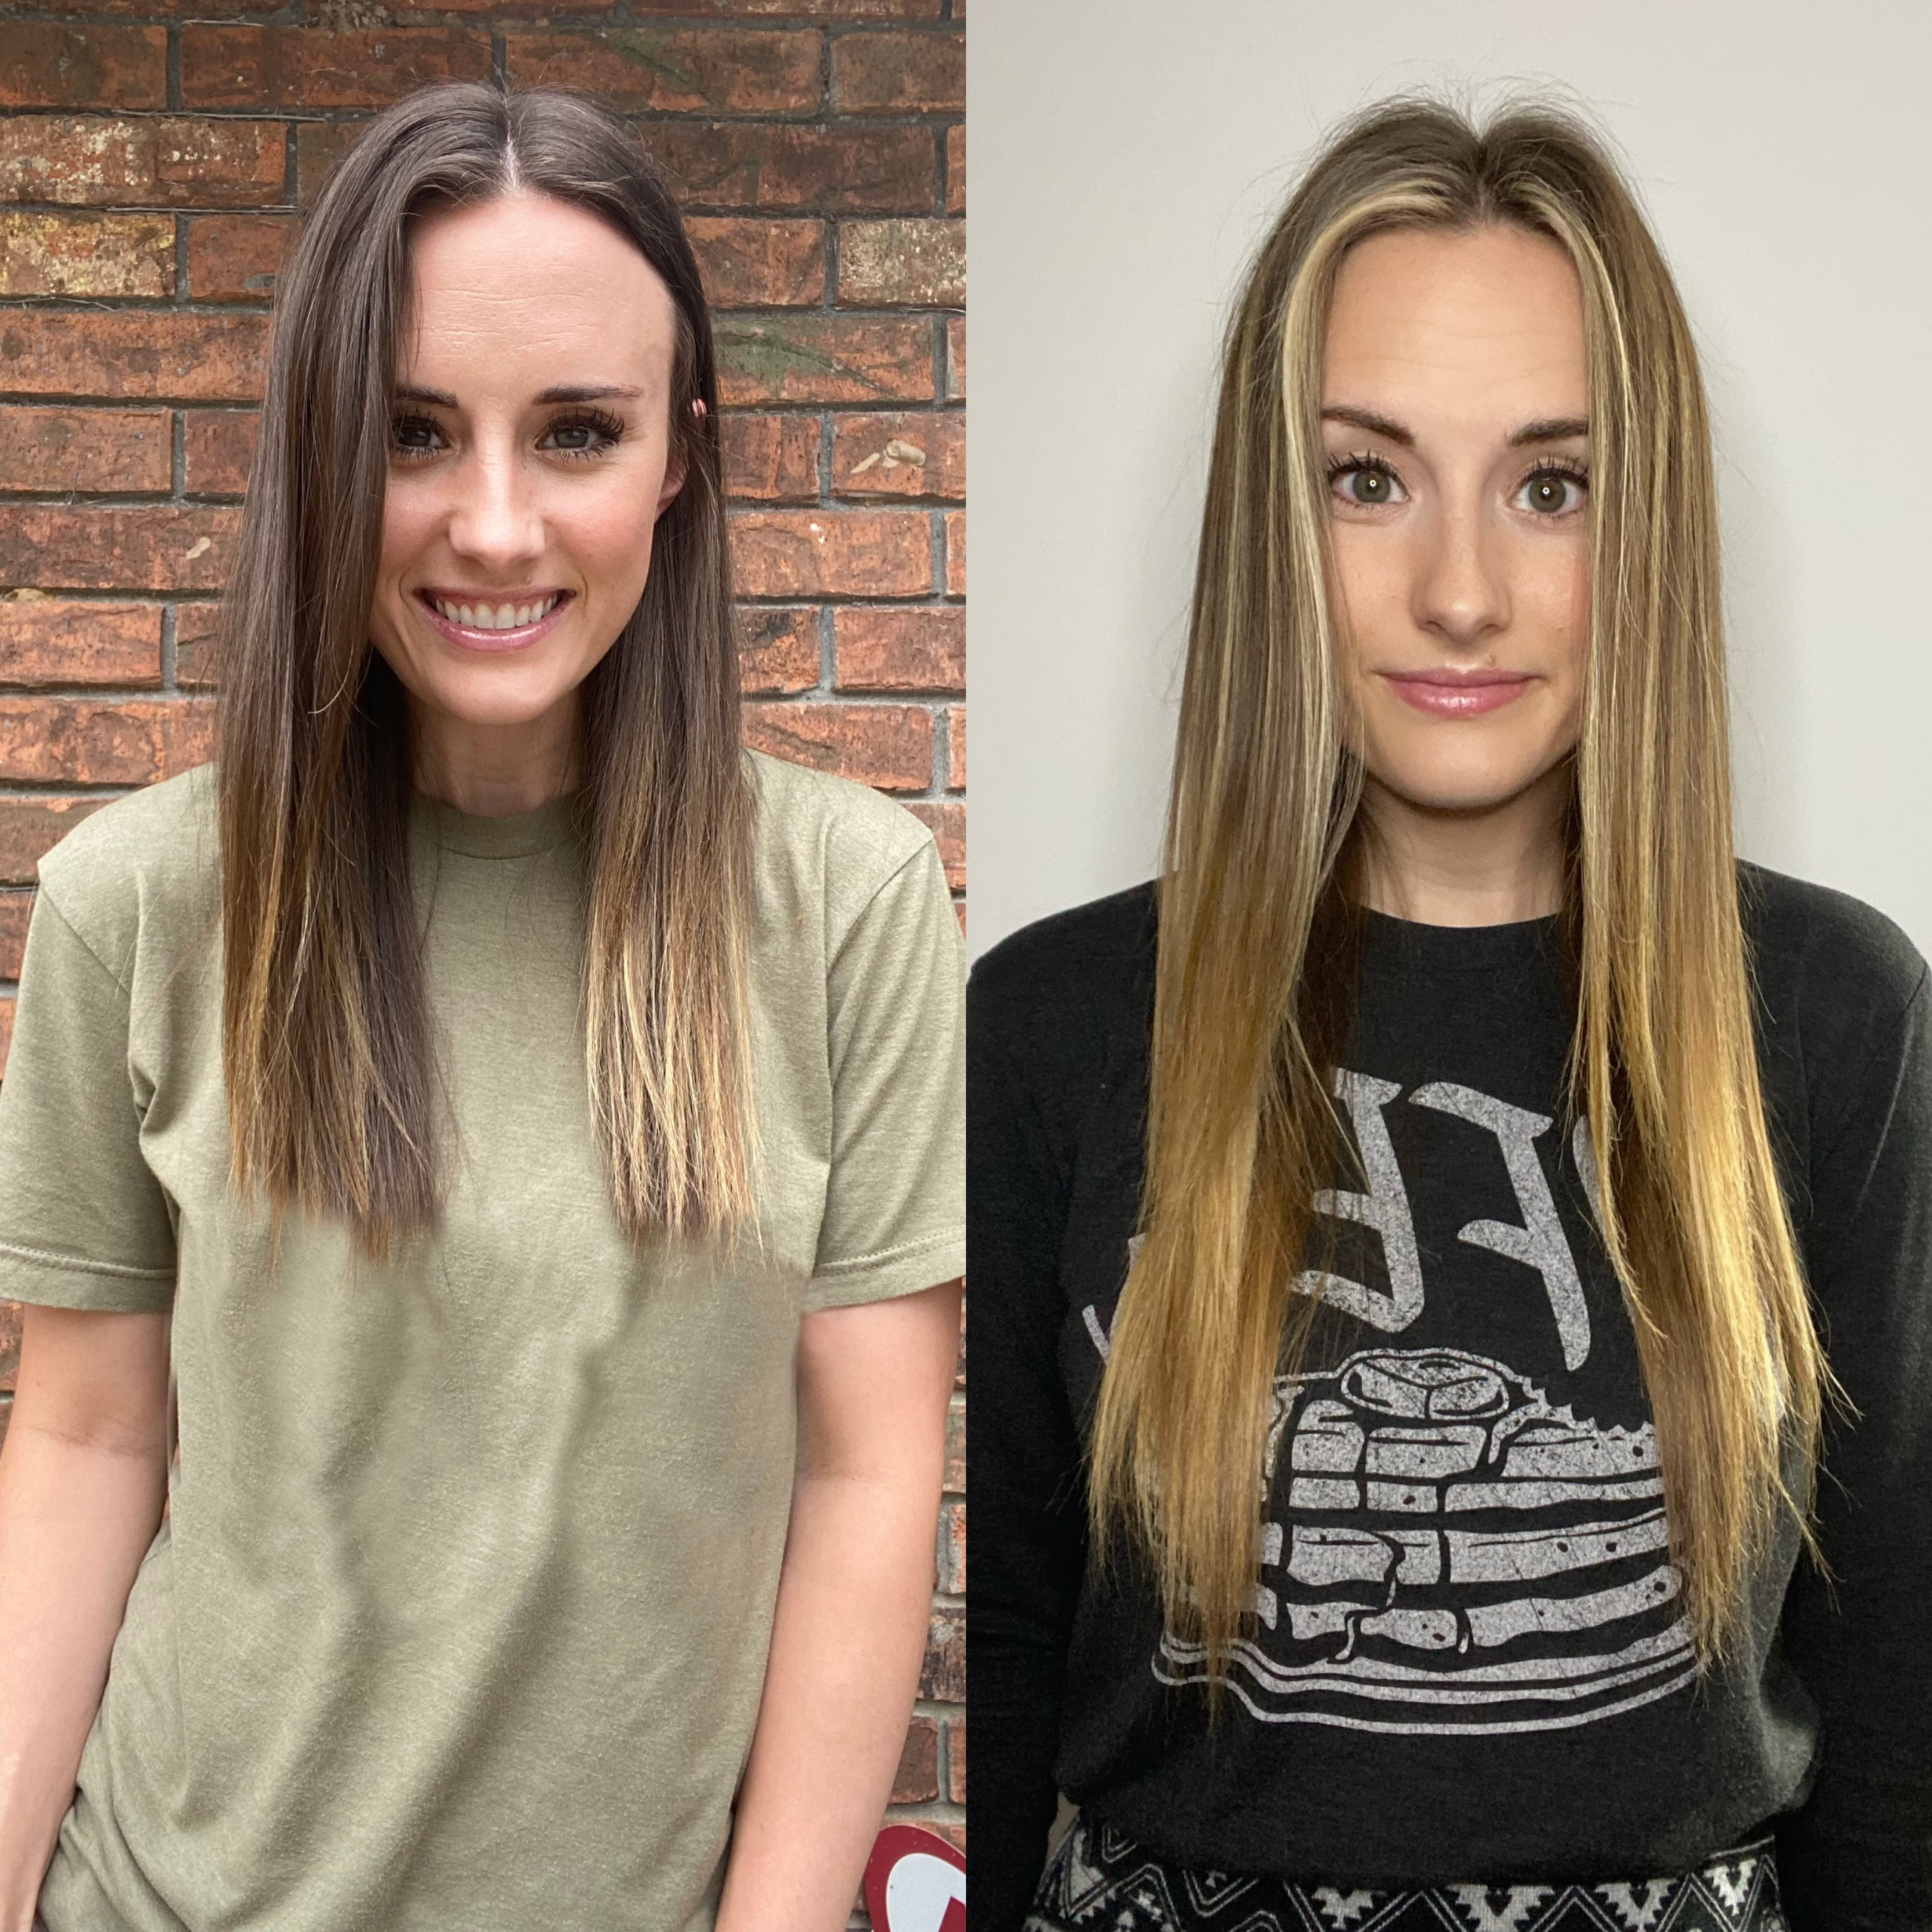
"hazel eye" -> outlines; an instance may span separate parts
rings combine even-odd
[[[1358,507],[1382,507],[1407,500],[1399,478],[1386,462],[1374,458],[1340,459],[1330,465],[1328,473],[1331,491],[1341,503]]]
[[[1518,505],[1534,514],[1549,517],[1564,515],[1581,509],[1588,498],[1588,478],[1580,472],[1564,467],[1545,466],[1531,472],[1517,492]]]

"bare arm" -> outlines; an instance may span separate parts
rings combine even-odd
[[[959,1284],[954,1281],[903,1298],[806,1315],[799,1349],[798,1469],[764,1695],[737,1812],[718,1932],[835,1932],[845,1925],[900,1753],[928,1626],[936,1518],[943,1476],[944,1425],[958,1330]]]
[[[40,1884],[73,1793],[76,1767],[100,1699],[130,1586],[159,1521],[166,1485],[168,1318],[165,1314],[111,1313],[36,1307],[25,1310],[19,1385],[0,1464],[0,1932],[29,1932]]]

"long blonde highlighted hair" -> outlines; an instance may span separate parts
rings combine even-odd
[[[1361,854],[1360,772],[1338,676],[1320,426],[1326,319],[1338,266],[1351,246],[1378,231],[1515,224],[1560,244],[1582,283],[1593,495],[1591,641],[1571,808],[1564,930],[1575,972],[1569,1107],[1589,1127],[1604,1242],[1630,1315],[1655,1420],[1671,1543],[1700,1669],[1727,1656],[1740,1629],[1748,1574],[1788,1507],[1807,1540],[1823,1398],[1830,1386],[1786,1211],[1760,1091],[1733,845],[1714,478],[1706,406],[1691,337],[1669,272],[1630,194],[1598,142],[1567,114],[1518,106],[1481,127],[1437,103],[1401,100],[1370,110],[1326,145],[1260,247],[1229,328],[1204,516],[1162,872],[1141,1241],[1117,1312],[1092,1437],[1089,1507],[1097,1548],[1127,1533],[1150,1557],[1172,1630],[1206,1647],[1216,1676],[1250,1619],[1261,1532],[1257,1493],[1271,1383],[1304,1359],[1318,1300],[1294,1287],[1314,1230],[1312,1201],[1347,1158],[1330,1091],[1352,1001],[1349,898]]]
[[[588,209],[633,243],[666,284],[677,316],[670,400],[672,453],[685,481],[659,519],[641,601],[578,691],[577,817],[586,850],[583,998],[587,1084],[616,1215],[629,1235],[734,1234],[748,1225],[753,1201],[746,977],[754,803],[743,756],[712,340],[698,267],[669,188],[628,128],[583,99],[558,91],[454,82],[421,90],[375,118],[332,173],[278,282],[260,435],[222,620],[218,787],[224,925],[223,1061],[233,1186],[266,1197],[278,1236],[289,1207],[352,1223],[358,1250],[378,1260],[440,1216],[442,1113],[405,850],[414,752],[403,688],[369,639],[411,223],[425,214],[524,188]]]

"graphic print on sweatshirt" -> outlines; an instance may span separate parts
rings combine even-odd
[[[1581,1369],[1592,1354],[1591,1318],[1578,1267],[1536,1146],[1553,1120],[1463,1085],[1433,1081],[1413,1090],[1344,1069],[1334,1083],[1359,1152],[1366,1189],[1318,1195],[1318,1211],[1372,1231],[1387,1264],[1386,1289],[1334,1272],[1305,1271],[1296,1285],[1353,1315],[1371,1337],[1332,1366],[1277,1380],[1260,1481],[1263,1524],[1255,1635],[1235,1645],[1225,1681],[1255,1719],[1398,1733],[1508,1733],[1577,1726],[1657,1700],[1691,1684],[1695,1662],[1678,1573],[1669,1561],[1663,1491],[1652,1423],[1603,1424],[1545,1393],[1552,1374]],[[1395,1103],[1450,1115],[1487,1131],[1515,1193],[1521,1218],[1463,1223],[1455,1240],[1518,1263],[1546,1312],[1515,1331],[1544,1338],[1546,1363],[1510,1362],[1476,1346],[1403,1346],[1427,1305],[1415,1220],[1385,1114]],[[1152,1667],[1171,1685],[1207,1676],[1205,1650],[1165,1631]],[[1592,1212],[1597,1197],[1586,1134],[1580,1122],[1566,1151]],[[1103,1358],[1108,1337],[1097,1309],[1086,1309],[1084,1325]]]

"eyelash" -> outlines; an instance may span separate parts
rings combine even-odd
[[[552,453],[571,459],[591,460],[601,456],[620,441],[626,430],[622,419],[603,411],[588,408],[552,420],[546,428],[545,436],[576,429],[590,430],[603,440],[598,443],[576,448],[557,448]],[[423,460],[438,453],[436,450],[403,445],[395,439],[403,431],[427,429],[441,435],[440,426],[434,419],[419,414],[397,414],[392,421],[392,454],[401,461]]]
[[[1372,452],[1331,457],[1326,466],[1327,483],[1331,492],[1343,475],[1358,472],[1384,475],[1399,485],[1401,477],[1386,459]],[[1541,475],[1561,476],[1586,493],[1590,482],[1587,465],[1574,458],[1554,457],[1542,459],[1521,476],[1512,497]],[[1549,517],[1574,513],[1573,512],[1538,513]],[[1367,509],[1380,506],[1357,503],[1352,507]]]

